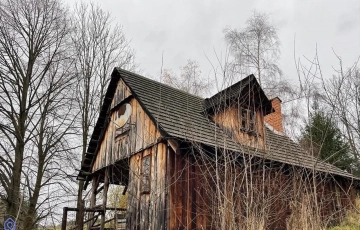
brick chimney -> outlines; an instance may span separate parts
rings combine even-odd
[[[281,133],[283,133],[282,117],[281,108],[281,102],[280,98],[276,97],[270,100],[272,105],[272,106],[275,111],[269,114],[264,117],[264,121],[268,124],[275,130]]]

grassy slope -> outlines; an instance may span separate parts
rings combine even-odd
[[[332,227],[327,230],[360,230],[360,212],[355,210],[351,210],[353,211],[349,211],[344,220],[339,226]],[[360,209],[360,199],[359,197],[356,201],[356,207],[359,211]]]

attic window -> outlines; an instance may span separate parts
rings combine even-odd
[[[240,122],[241,126],[240,127],[240,131],[251,133],[256,133],[256,113],[255,111],[243,108],[240,108],[240,114],[239,119],[240,117]]]
[[[115,117],[115,128],[116,126],[115,134],[115,138],[119,137],[120,136],[130,130],[130,117],[132,112],[132,108],[130,104],[128,103],[126,103],[122,105],[121,106],[116,112]]]

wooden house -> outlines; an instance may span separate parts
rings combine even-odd
[[[358,180],[350,174],[332,165],[323,162],[308,154],[282,133],[281,112],[281,102],[279,98],[268,100],[253,74],[211,97],[204,99],[116,67],[113,72],[98,120],[93,132],[78,178],[85,181],[85,190],[91,182],[91,195],[90,208],[97,207],[105,211],[109,184],[125,185],[124,193],[128,194],[126,221],[126,229],[295,229],[311,219],[312,224],[319,223],[335,223],[340,219],[346,209],[353,204],[355,197],[355,189]],[[97,203],[99,191],[103,191],[102,204]]]

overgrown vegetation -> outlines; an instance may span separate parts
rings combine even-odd
[[[0,213],[5,217],[14,217],[18,222],[18,229],[36,229],[42,221],[47,220],[55,226],[59,223],[59,211],[63,202],[70,202],[63,197],[73,196],[71,202],[78,196],[77,208],[81,209],[87,205],[83,192],[83,181],[74,189],[74,175],[80,161],[84,161],[88,140],[105,95],[112,68],[116,66],[132,70],[137,69],[134,60],[134,51],[130,47],[121,26],[111,27],[111,15],[95,5],[82,3],[71,13],[61,2],[53,0],[5,0],[0,3],[0,183]],[[308,171],[304,180],[315,185],[311,188],[305,187],[300,180],[286,178],[282,188],[275,184],[278,174],[284,168],[273,168],[270,174],[264,173],[268,162],[254,162],[254,158],[243,157],[241,173],[234,170],[239,163],[237,158],[220,158],[220,152],[218,158],[209,159],[207,154],[201,155],[203,162],[210,163],[201,169],[210,174],[203,183],[212,189],[207,188],[208,197],[218,194],[211,204],[214,225],[224,229],[239,229],[239,220],[249,229],[266,229],[266,223],[286,222],[288,229],[325,229],[332,220],[322,220],[319,208],[324,203],[334,200],[335,194],[330,194],[326,197],[317,197],[317,189],[322,188],[325,179],[321,178],[314,183]],[[323,87],[321,93],[327,112],[332,113],[330,117],[321,112],[309,113],[309,121],[305,128],[300,143],[313,155],[342,169],[359,175],[360,118],[360,72],[356,63],[347,70],[343,70],[341,58],[337,56],[340,68],[329,82],[310,70],[321,68],[316,55],[309,68],[297,63],[301,89],[293,99],[304,98],[308,106],[314,98],[314,79],[320,79]],[[271,94],[295,91],[282,78],[282,72],[278,64],[280,52],[280,41],[275,27],[269,22],[269,15],[256,12],[246,23],[246,27],[240,30],[232,29],[225,30],[225,38],[233,60],[220,65],[224,84],[232,82],[253,71],[262,85]],[[196,60],[190,60],[181,70],[179,77],[165,69],[162,77],[165,83],[197,95],[203,95],[212,88],[212,83],[202,78],[200,67]],[[360,216],[358,211],[348,211],[344,222],[329,230],[345,230],[360,229]],[[280,198],[291,203],[291,216],[285,221],[274,215],[285,210],[273,210],[269,208],[271,203]],[[123,188],[117,188],[109,192],[110,207],[126,208],[127,195],[121,195]],[[82,228],[83,216],[80,212],[76,218],[76,224]],[[270,193],[281,189],[278,194]],[[356,207],[360,209],[360,199]],[[214,67],[215,79],[217,74]]]
[[[330,230],[359,230],[360,228],[360,198],[356,199],[356,207],[353,209],[347,212],[347,213],[343,221],[337,226],[331,227],[327,229]]]

